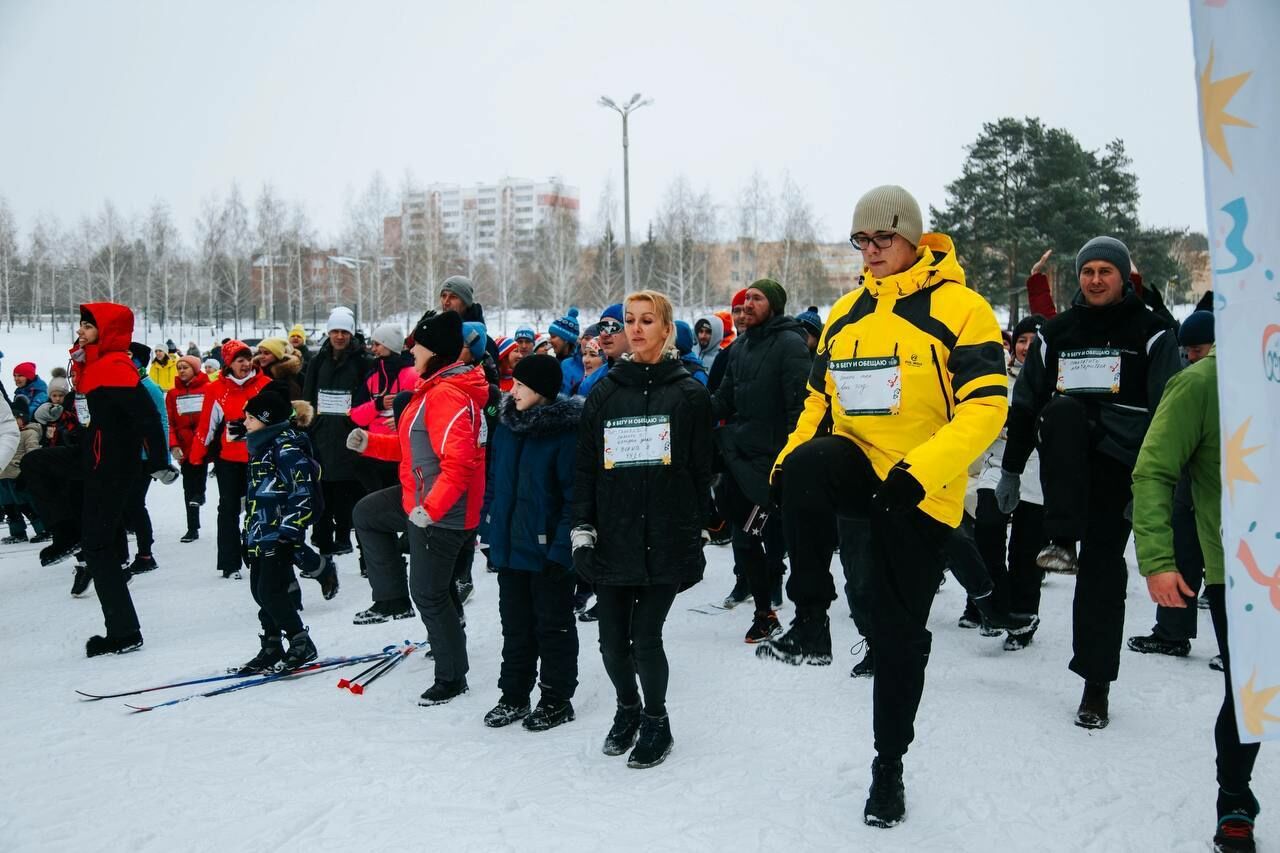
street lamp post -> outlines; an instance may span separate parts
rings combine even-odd
[[[627,292],[631,292],[632,284],[631,235],[629,193],[628,116],[633,111],[653,103],[652,99],[641,100],[641,95],[637,92],[624,105],[620,106],[608,97],[602,96],[598,103],[619,113],[622,119],[622,138],[624,161],[624,286]]]

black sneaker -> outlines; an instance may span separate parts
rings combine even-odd
[[[138,650],[143,644],[143,637],[138,631],[127,635],[105,637],[97,635],[91,637],[86,644],[86,657],[93,657],[108,654],[122,654]]]
[[[755,644],[771,639],[781,633],[782,629],[774,610],[763,614],[755,613],[751,627],[747,631],[744,641],[749,644]]]
[[[645,769],[662,763],[672,750],[673,743],[668,716],[655,717],[644,714],[642,718],[635,746],[627,760],[627,766],[634,769]]]
[[[516,722],[527,717],[530,712],[530,706],[528,700],[514,700],[505,696],[484,716],[484,725],[491,728],[501,728]]]
[[[221,573],[223,579],[241,580],[243,577],[241,571],[238,569],[234,569],[230,570],[225,570]]]
[[[395,620],[412,618],[415,614],[410,602],[407,598],[385,601],[375,601],[369,609],[357,613],[353,619],[353,624],[361,625],[374,624]]]
[[[260,637],[261,649],[254,657],[244,664],[233,670],[235,674],[244,676],[261,674],[274,671],[276,667],[282,660],[284,656],[283,640],[279,635],[271,637],[264,635]]]
[[[1073,575],[1078,573],[1078,566],[1075,542],[1055,542],[1047,545],[1037,555],[1036,562],[1038,566],[1048,572]]]
[[[144,573],[152,571],[159,567],[153,556],[139,554],[125,570],[127,574],[131,575]]]
[[[1147,654],[1159,654],[1177,657],[1185,657],[1189,654],[1191,646],[1189,640],[1168,640],[1152,634],[1151,635],[1130,637],[1127,642],[1128,648],[1136,652]]]
[[[297,669],[317,659],[318,651],[311,639],[308,631],[305,627],[303,630],[292,636],[289,640],[288,650],[276,664],[274,668],[276,672],[284,672]]]
[[[464,605],[468,602],[472,595],[474,590],[474,585],[466,581],[456,581],[456,588],[459,602]]]
[[[1242,794],[1229,794],[1219,789],[1217,801],[1218,824],[1213,840],[1216,853],[1255,853],[1256,846],[1253,834],[1254,822],[1260,808],[1252,792],[1247,790]]]
[[[872,768],[872,781],[864,809],[864,823],[870,826],[881,828],[890,828],[901,824],[905,819],[906,814],[905,801],[905,792],[902,775],[903,769],[901,760],[888,760],[878,757],[873,760]]]
[[[641,705],[625,706],[619,703],[610,729],[606,736],[602,750],[605,755],[612,756],[620,755],[631,749],[637,737],[643,715]]]
[[[747,580],[744,576],[739,575],[735,577],[735,583],[730,593],[722,602],[722,606],[727,609],[731,609],[746,601],[751,598],[751,594]]]
[[[28,537],[24,532],[23,534],[6,536],[0,540],[0,544],[12,544],[25,543],[29,541]]]
[[[181,538],[180,542],[185,543],[189,543],[199,539],[199,533],[198,529],[188,529]]]
[[[586,623],[594,622],[598,621],[598,604],[591,604],[593,605],[582,612],[578,615],[578,621]]]
[[[1211,669],[1220,672],[1225,671],[1225,665],[1221,655],[1215,655],[1209,660],[1208,664]]]
[[[53,534],[51,531],[47,530],[32,537],[29,540],[30,543],[41,543],[51,541],[53,538]]]
[[[570,701],[566,699],[552,699],[544,697],[539,700],[537,707],[523,720],[523,727],[530,731],[545,731],[575,719],[574,710]]]
[[[92,578],[86,565],[78,563],[75,567],[73,582],[71,589],[71,596],[79,598],[85,596],[92,582]]]
[[[1075,720],[1075,725],[1089,729],[1103,729],[1109,724],[1108,704],[1109,690],[1109,682],[1086,681],[1080,703]]]
[[[71,556],[77,549],[78,543],[71,541],[59,541],[55,539],[53,543],[40,550],[40,560],[42,568],[53,565]]]
[[[832,661],[831,643],[829,621],[825,613],[818,615],[806,613],[798,613],[787,632],[760,645],[755,652],[758,658],[772,658],[793,665],[807,664],[814,665],[830,665]]]
[[[326,565],[316,577],[321,589],[323,600],[331,600],[339,593],[340,583],[335,561],[331,558],[322,558]]]
[[[867,678],[875,676],[875,661],[873,649],[867,642],[865,653],[861,661],[854,665],[851,671],[850,676],[854,678]]]
[[[468,692],[468,687],[464,678],[454,682],[436,681],[425,691],[421,694],[418,704],[425,707],[437,705],[446,703],[455,698]]]
[[[966,598],[966,604],[963,612],[957,623],[958,627],[964,629],[977,629],[981,627],[982,622],[982,618],[972,598]]]

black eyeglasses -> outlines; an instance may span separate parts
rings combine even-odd
[[[886,234],[878,233],[870,236],[852,235],[849,242],[856,248],[861,251],[873,244],[876,248],[885,249],[889,248],[897,234],[891,232]]]
[[[601,320],[597,325],[599,334],[606,335],[612,335],[621,332],[623,328],[623,323],[611,318]]]

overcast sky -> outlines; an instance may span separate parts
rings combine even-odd
[[[729,211],[753,170],[760,169],[775,187],[784,169],[807,191],[826,239],[843,239],[857,195],[878,183],[901,183],[926,205],[940,205],[982,123],[1003,116],[1034,116],[1070,130],[1090,149],[1123,137],[1139,177],[1144,223],[1204,228],[1204,202],[1189,14],[1184,0],[969,2],[693,3],[291,2],[59,2],[55,0],[0,0],[0,185],[25,231],[42,210],[69,224],[110,198],[127,213],[143,212],[156,197],[168,200],[185,235],[204,198],[237,180],[250,197],[268,180],[284,198],[302,200],[322,234],[338,233],[346,199],[380,169],[393,186],[410,170],[418,180],[469,183],[510,175],[539,178],[557,174],[581,189],[584,227],[593,232],[601,188],[611,179],[621,199],[620,120],[595,102],[602,93],[620,100],[639,90],[656,101],[632,116],[633,237],[640,239],[671,178],[682,172]]]

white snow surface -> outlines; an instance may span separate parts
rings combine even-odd
[[[255,654],[257,623],[247,581],[223,580],[214,568],[215,483],[211,481],[199,542],[179,544],[184,525],[180,486],[152,486],[149,499],[160,569],[131,583],[147,644],[135,654],[85,659],[82,644],[103,626],[96,598],[70,598],[71,561],[41,569],[33,545],[0,546],[0,641],[8,687],[0,695],[0,837],[11,851],[334,850],[624,850],[1203,851],[1215,823],[1213,726],[1222,693],[1222,676],[1206,666],[1216,647],[1206,611],[1189,659],[1123,654],[1120,679],[1112,689],[1110,728],[1090,733],[1071,724],[1082,682],[1068,671],[1072,578],[1053,576],[1044,589],[1041,628],[1032,647],[1015,653],[1002,652],[1001,641],[956,627],[964,596],[954,579],[941,588],[929,623],[935,639],[914,743],[906,759],[908,822],[893,830],[868,829],[861,819],[871,760],[871,681],[849,679],[856,633],[842,600],[831,606],[834,666],[797,668],[758,660],[743,641],[750,605],[708,617],[688,609],[722,599],[731,585],[731,550],[709,547],[707,580],[678,597],[664,634],[672,671],[668,703],[676,745],[666,764],[640,772],[599,751],[614,710],[613,692],[600,662],[595,624],[581,624],[577,720],[546,733],[484,728],[481,718],[496,701],[501,642],[495,579],[476,556],[476,593],[467,608],[470,693],[444,706],[418,708],[417,695],[431,683],[432,662],[415,655],[359,697],[334,687],[343,670],[133,715],[118,700],[82,702],[73,690],[112,692],[178,678],[212,675]],[[371,601],[353,555],[339,558],[343,589],[333,601],[323,601],[314,582],[303,580],[307,622],[322,655],[361,653],[426,635],[418,619],[355,627],[350,617]],[[1280,832],[1269,818],[1280,789],[1280,765],[1264,746],[1252,785],[1265,807],[1257,830],[1261,850],[1280,848]],[[1148,632],[1154,614],[1131,554],[1126,636]],[[36,355],[46,376],[49,357],[5,335],[6,368]]]

